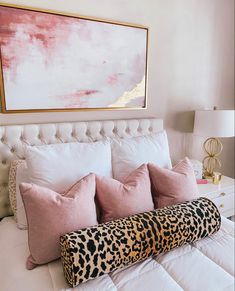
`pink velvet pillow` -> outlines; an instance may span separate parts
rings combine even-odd
[[[74,184],[63,196],[49,189],[33,184],[21,183],[19,187],[25,208],[28,225],[28,241],[30,253],[26,265],[27,269],[32,269],[38,265],[47,263],[60,257],[59,237],[64,234],[69,232],[74,231],[97,224],[96,211],[94,200],[96,184],[95,183],[95,174],[90,174]]]
[[[185,158],[170,170],[169,169],[161,168],[153,164],[148,164],[151,179],[153,188],[152,194],[155,208],[161,208],[165,206],[171,205],[193,199],[199,196],[198,186],[197,185],[195,175],[191,164],[188,158]]]
[[[124,184],[114,179],[100,176],[96,175],[96,182],[97,200],[101,209],[101,221],[104,222],[110,221],[119,218],[132,215],[143,212],[152,210],[154,209],[151,192],[151,185],[147,165],[144,164],[134,171],[125,179]]]

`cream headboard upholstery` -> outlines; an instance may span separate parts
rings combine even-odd
[[[105,137],[109,137],[111,138],[118,137],[122,138],[143,135],[160,131],[163,129],[163,121],[160,119],[130,119],[128,120],[119,120],[76,122],[64,123],[36,124],[1,126],[0,127],[0,218],[12,214],[9,203],[8,192],[8,179],[10,164],[12,160],[24,158],[23,149],[25,145],[38,145],[58,143],[77,142],[93,142],[101,139]]]

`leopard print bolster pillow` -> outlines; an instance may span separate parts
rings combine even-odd
[[[157,255],[169,251],[174,248],[201,239],[218,231],[221,223],[221,218],[218,210],[211,200],[204,198],[200,198],[195,200],[136,215],[129,217],[120,219],[63,235],[60,240],[62,260],[65,278],[72,287],[89,280],[123,267],[145,259],[153,255]]]

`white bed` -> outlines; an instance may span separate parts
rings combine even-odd
[[[125,290],[129,291],[136,290],[186,290],[205,291],[234,290],[234,223],[222,217],[222,225],[220,231],[212,236],[192,244],[181,247],[163,255],[146,260],[142,262],[80,285],[73,290]],[[154,119],[133,120],[106,121],[32,125],[6,126],[0,126],[0,177],[1,181],[0,198],[5,201],[5,208],[0,209],[0,216],[9,213],[7,184],[10,161],[15,159],[22,158],[24,144],[36,144],[78,141],[93,141],[108,137],[117,136],[121,137],[143,135],[152,132],[157,132],[163,129],[162,120]],[[23,291],[71,290],[65,281],[60,260],[36,268],[30,271],[26,270],[25,265],[26,259],[29,253],[27,241],[27,231],[18,229],[13,217],[6,217],[0,223],[0,291]]]
[[[144,261],[122,270],[115,271],[109,275],[105,275],[97,279],[82,284],[73,290],[106,291],[134,291],[169,290],[205,291],[234,290],[234,255],[233,251],[234,247],[234,224],[223,217],[222,229],[216,234],[208,238],[202,240],[194,244],[181,247],[164,255],[150,259]],[[63,290],[71,290],[65,281],[60,260],[55,261],[46,265],[38,267],[30,271],[26,270],[25,266],[25,262],[29,252],[27,242],[27,231],[18,229],[12,217],[8,217],[3,219],[0,224],[0,291],[40,291]]]

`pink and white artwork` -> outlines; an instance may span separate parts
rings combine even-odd
[[[107,22],[77,17],[4,6],[0,4],[0,39],[2,82],[1,94],[3,111],[8,112],[18,112],[22,111],[83,109],[88,108],[98,109],[115,108],[145,108],[146,102],[147,38],[148,32],[147,28]]]

